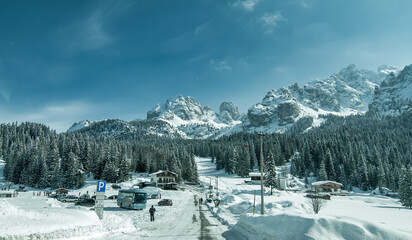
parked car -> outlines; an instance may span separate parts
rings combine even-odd
[[[162,206],[172,206],[173,204],[173,203],[171,199],[163,199],[157,203],[159,204],[157,205]]]
[[[96,195],[95,195],[91,197],[92,199],[96,200]],[[105,200],[109,199],[107,198],[109,197],[105,196]]]
[[[65,195],[57,197],[57,200],[63,202],[74,202],[79,199],[78,198],[78,197],[74,195]]]
[[[28,191],[25,187],[27,186],[24,185],[19,185],[19,188],[15,190],[18,192],[27,192]]]
[[[112,184],[112,189],[121,189],[121,186],[117,184]]]
[[[49,193],[48,198],[52,198],[56,199],[61,195],[57,194],[50,194]]]
[[[81,198],[75,201],[75,205],[83,206],[92,207],[95,205],[95,200],[91,198]]]
[[[152,199],[159,199],[160,198],[160,194],[154,193],[155,194],[151,194],[150,197]]]
[[[89,194],[83,194],[78,198],[80,199],[84,199],[91,198]]]

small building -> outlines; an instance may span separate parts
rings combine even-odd
[[[176,189],[177,191],[177,186],[176,179],[178,175],[175,173],[167,170],[165,171],[164,171],[161,170],[154,173],[150,174],[151,178],[151,181],[156,183],[156,187],[158,187],[164,189]]]
[[[286,190],[287,188],[288,182],[287,180],[289,176],[288,170],[288,166],[280,166],[278,169],[278,189],[281,190]]]
[[[261,173],[259,172],[250,172],[249,175],[251,179],[250,183],[252,184],[256,184],[257,185],[261,184]],[[263,181],[265,181],[265,173],[263,173]]]
[[[68,194],[69,190],[64,188],[60,188],[55,190],[56,192],[56,194],[60,194],[63,195]]]
[[[319,181],[311,183],[311,189],[316,192],[325,192],[336,193],[340,193],[343,186],[342,184],[334,181]]]
[[[278,179],[278,186],[279,190],[286,190],[287,188],[287,178],[282,176],[279,176]]]

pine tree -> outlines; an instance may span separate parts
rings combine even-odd
[[[328,148],[326,151],[325,159],[324,163],[325,162],[326,171],[329,178],[329,180],[336,180],[336,174],[335,170],[334,163],[331,152]]]
[[[360,186],[363,191],[367,191],[369,187],[368,169],[367,167],[366,160],[364,155],[361,155],[361,158],[358,166],[359,170],[359,180]]]
[[[278,187],[278,183],[276,173],[276,166],[275,161],[273,158],[269,160],[269,161],[265,167],[266,168],[265,175],[265,181],[264,183],[266,187],[270,187],[271,189],[271,196],[272,194],[273,188],[277,188]]]
[[[328,180],[328,176],[326,172],[326,168],[324,162],[322,161],[319,168],[318,175],[318,181],[323,181]]]
[[[403,205],[412,209],[412,168],[410,167],[406,167],[408,168],[403,169],[401,179],[400,177],[399,186],[399,198],[402,204]]]
[[[117,178],[117,171],[114,164],[110,161],[106,162],[102,175],[102,179],[109,182],[116,182]]]
[[[119,168],[119,181],[124,181],[128,180],[129,176],[130,166],[130,159],[127,158],[127,156],[123,156],[123,157],[120,163]]]

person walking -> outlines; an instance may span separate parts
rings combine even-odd
[[[149,210],[150,214],[150,221],[154,221],[154,214],[156,210],[153,205],[152,206]]]

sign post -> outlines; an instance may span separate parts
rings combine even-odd
[[[102,217],[103,219],[104,205],[105,195],[106,183],[105,181],[98,181],[97,184],[96,199],[95,208],[94,206],[95,211],[101,221]]]

